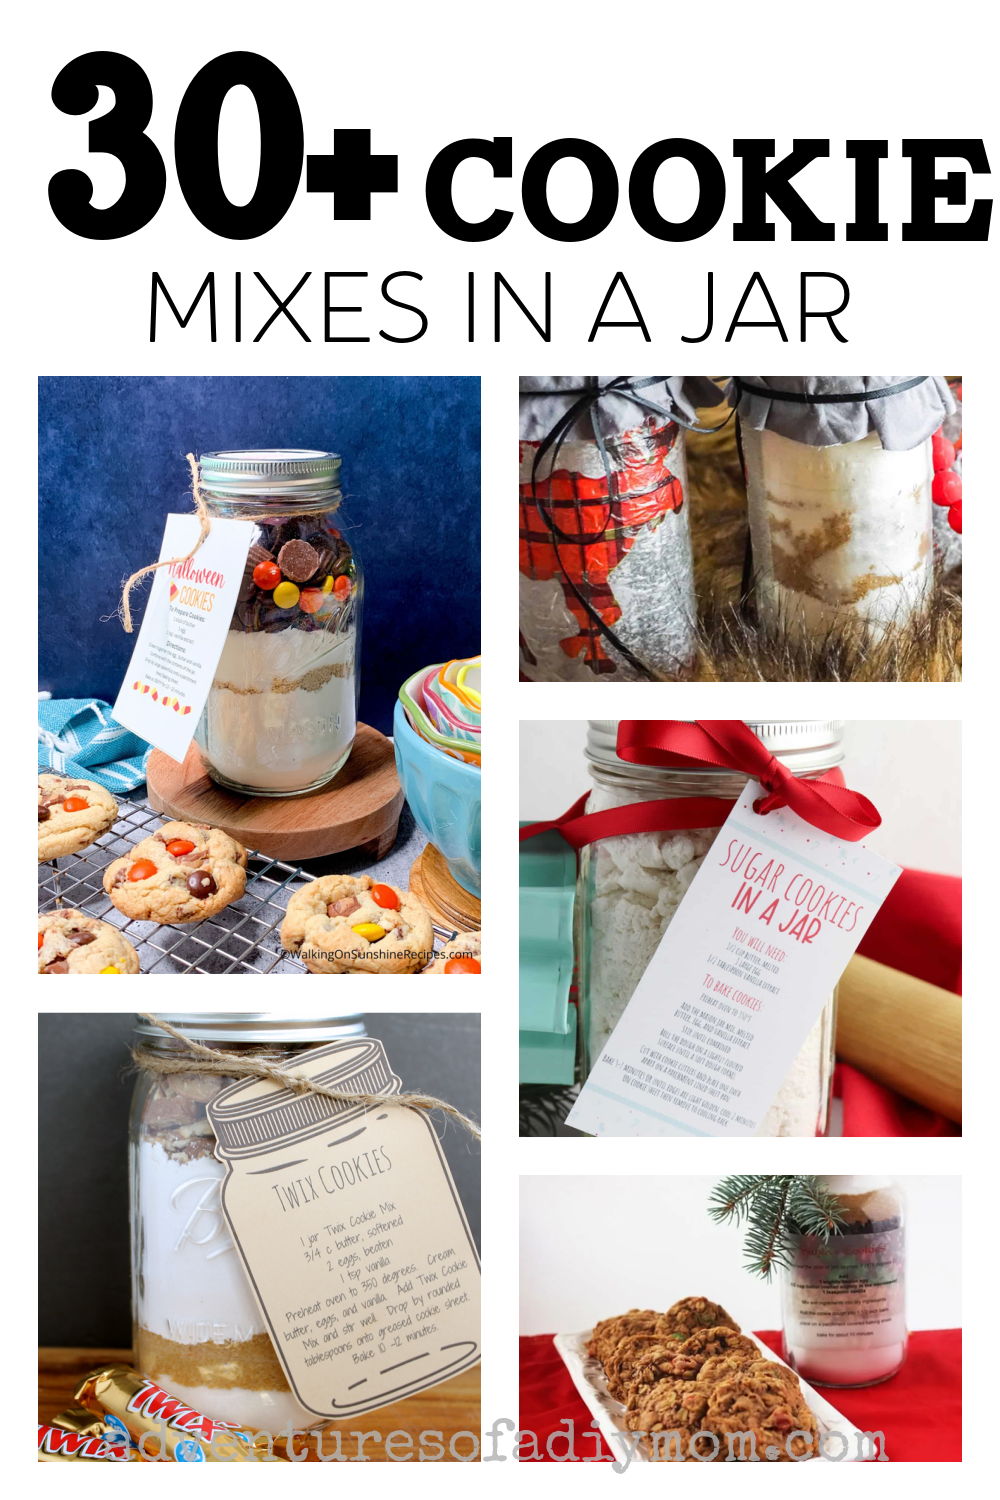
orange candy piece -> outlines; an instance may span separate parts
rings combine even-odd
[[[336,578],[333,588],[333,592],[336,599],[340,601],[346,600],[349,596],[351,592],[351,581],[346,575],[342,575]]]
[[[375,884],[371,890],[371,895],[374,902],[381,908],[395,910],[399,909],[400,904],[398,896],[393,888],[385,884]]]
[[[193,851],[195,847],[193,842],[182,839],[174,839],[166,845],[167,852],[174,858],[179,858]]]
[[[64,810],[68,812],[73,812],[85,810],[89,807],[89,803],[85,798],[75,797],[69,797],[64,800],[63,805]]]
[[[481,974],[481,966],[480,961],[472,957],[455,957],[446,961],[444,971],[447,974],[461,973],[476,974]]]
[[[157,873],[157,867],[153,861],[146,859],[140,859],[133,864],[128,871],[127,877],[130,882],[140,881],[149,878]]]
[[[38,949],[40,950],[43,944],[44,936],[42,932],[38,932]]]
[[[312,588],[302,591],[298,600],[300,609],[309,614],[315,614],[321,608],[324,601],[324,595],[321,589]]]

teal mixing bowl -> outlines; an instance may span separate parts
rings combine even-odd
[[[398,776],[415,821],[427,838],[442,854],[453,877],[468,892],[479,897],[481,886],[481,770],[445,754],[420,737],[410,725],[401,702],[397,700],[393,720],[394,750]]]

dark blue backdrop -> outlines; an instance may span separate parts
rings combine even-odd
[[[44,378],[39,381],[39,530],[40,687],[59,697],[95,696],[114,702],[134,644],[115,616],[122,579],[158,556],[166,513],[191,508],[186,453],[248,447],[309,447],[341,453],[343,504],[366,574],[361,691],[361,718],[388,734],[397,687],[420,666],[480,651],[480,384],[477,378],[399,377],[200,377]]]

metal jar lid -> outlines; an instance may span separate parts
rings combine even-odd
[[[303,1013],[292,1016],[276,1013],[205,1013],[180,1013],[156,1012],[167,1022],[195,1041],[206,1043],[216,1042],[317,1044],[354,1036],[366,1036],[365,1018],[357,1012],[332,1017],[327,1012]],[[136,1033],[144,1038],[172,1041],[169,1035],[142,1018],[137,1016]]]
[[[808,775],[832,768],[843,760],[844,721],[744,721],[772,754],[795,774]],[[619,722],[590,720],[588,724],[586,757],[593,765],[637,776],[661,777],[677,774],[667,767],[645,766],[620,760],[615,751]],[[732,776],[734,772],[718,768],[683,767],[677,769],[687,774]]]
[[[339,486],[341,459],[339,455],[321,450],[295,449],[253,449],[213,452],[202,455],[200,462],[200,481],[203,489],[217,496],[235,499],[251,499],[277,496],[310,497],[336,492]]]

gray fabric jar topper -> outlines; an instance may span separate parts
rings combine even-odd
[[[612,439],[639,425],[647,415],[656,415],[629,395],[605,388],[620,377],[602,376],[522,376],[519,380],[519,435],[522,440],[542,441],[577,401],[584,390],[595,387],[602,391],[595,414],[603,436]],[[685,428],[697,423],[696,407],[718,406],[723,400],[723,391],[706,377],[662,377],[636,390],[638,394],[668,411],[672,419]],[[595,434],[590,409],[580,415],[565,434],[566,439],[592,440]],[[624,377],[628,383],[637,386],[650,377]]]
[[[795,441],[819,448],[857,441],[876,431],[884,449],[899,451],[912,449],[930,437],[956,408],[945,378],[883,375],[804,377],[783,375],[768,377],[731,377],[725,393],[730,406],[737,406],[741,423],[758,431],[769,430]],[[864,393],[893,392],[873,399]]]

